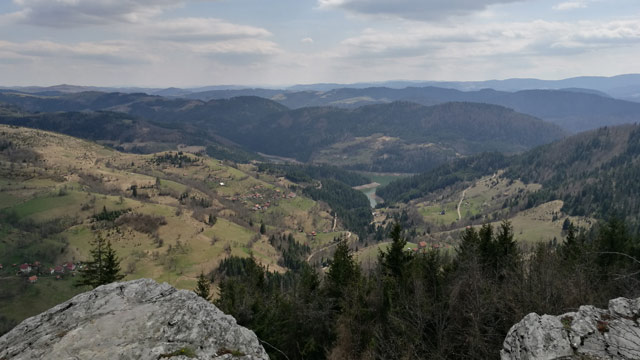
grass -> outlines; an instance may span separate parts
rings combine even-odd
[[[52,263],[87,260],[97,231],[110,240],[128,280],[145,277],[167,282],[179,288],[193,289],[198,275],[214,269],[227,254],[227,244],[233,256],[252,257],[273,271],[285,271],[277,263],[281,254],[271,246],[264,235],[256,241],[257,225],[253,229],[237,224],[252,219],[256,225],[264,219],[269,232],[292,232],[299,242],[309,242],[306,234],[297,232],[300,227],[307,233],[315,230],[321,234],[315,239],[318,247],[330,242],[337,233],[322,233],[331,229],[332,217],[314,201],[299,194],[293,199],[264,200],[278,203],[265,212],[244,212],[236,207],[225,208],[226,197],[255,192],[275,194],[275,189],[288,194],[285,184],[270,176],[253,177],[255,167],[245,166],[235,169],[214,159],[204,158],[204,164],[184,167],[156,166],[151,160],[153,155],[122,154],[92,143],[57,134],[28,129],[17,129],[0,126],[10,140],[40,153],[45,162],[28,164],[17,168],[24,174],[43,174],[26,181],[19,173],[0,172],[0,208],[15,211],[20,219],[28,218],[40,222],[66,216],[77,219],[75,225],[63,230],[59,237],[69,242],[65,250],[63,242],[53,244],[48,239],[37,243],[55,249]],[[32,285],[10,273],[0,273],[0,312],[14,314],[18,321],[66,300],[79,291],[66,279],[58,281],[44,278]],[[118,228],[93,222],[91,216],[104,208],[111,210],[130,208],[133,212],[165,217],[166,225],[160,226],[157,233],[162,242],[160,247],[150,234],[140,233],[125,225]],[[210,196],[213,206],[195,219],[188,206],[183,205],[172,195],[159,197],[156,188],[141,188],[155,183],[156,177],[161,178],[161,186],[179,194],[191,188],[191,193],[201,197],[208,196],[196,188],[206,188],[209,182],[213,188]],[[0,254],[17,263],[44,259],[32,259],[28,254],[39,254],[33,246],[16,251],[22,231],[0,226]],[[133,184],[138,185],[139,193],[147,194],[149,198],[130,198],[131,192],[126,190]],[[209,210],[217,213],[217,222],[213,227],[203,222]],[[5,289],[17,289],[16,295],[9,298]],[[59,190],[66,186],[66,193],[59,197]],[[241,216],[243,221],[234,222],[236,216]],[[0,162],[6,160],[0,153]],[[259,184],[260,192],[254,189]]]
[[[19,197],[6,192],[0,192],[0,209],[2,209],[12,207],[22,202],[24,200]]]
[[[17,205],[12,208],[20,218],[32,218],[35,220],[45,220],[58,217],[60,213],[68,214],[77,212],[78,204],[82,202],[83,194],[77,192],[71,191],[67,195],[59,196],[56,194],[51,194],[33,199]]]
[[[188,347],[184,347],[182,348],[174,351],[170,353],[162,354],[159,357],[160,359],[165,358],[169,358],[178,356],[182,356],[190,358],[193,358],[197,356],[194,350]]]
[[[424,217],[425,221],[436,224],[447,225],[455,222],[458,220],[457,209],[457,202],[448,202],[441,205],[436,205],[422,206],[418,208],[419,213]],[[445,214],[441,216],[441,212],[444,208]]]
[[[21,321],[28,317],[36,315],[47,310],[56,305],[65,301],[78,294],[87,290],[86,288],[77,288],[72,285],[74,280],[72,277],[66,277],[61,280],[56,280],[54,277],[48,276],[39,278],[35,284],[29,284],[24,277],[18,277],[4,278],[0,279],[0,286],[3,290],[3,295],[0,299],[0,314],[6,317],[17,321]]]

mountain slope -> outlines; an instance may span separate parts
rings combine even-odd
[[[330,106],[346,108],[355,108],[360,106],[397,101],[409,101],[428,106],[448,102],[477,102],[504,106],[525,114],[531,115],[556,124],[573,133],[601,127],[636,122],[640,120],[640,104],[633,102],[612,98],[605,93],[583,88],[535,89],[510,92],[487,89],[467,91],[429,86],[431,87],[409,87],[398,89],[383,87],[353,88],[339,88],[326,91],[302,91],[298,92],[256,89],[251,89],[190,94],[190,98],[206,100],[227,98],[242,95],[254,95],[268,98],[294,109],[313,106]]]
[[[572,216],[586,216],[604,219],[614,216],[624,219],[634,229],[640,227],[640,184],[637,180],[640,176],[640,125],[623,125],[604,128],[579,134],[553,143],[541,146],[519,155],[508,157],[481,155],[460,160],[431,172],[396,181],[377,191],[378,195],[391,202],[399,201],[406,202],[449,188],[458,191],[484,176],[492,174],[500,169],[504,169],[503,177],[512,181],[520,180],[528,184],[541,184],[540,190],[522,192],[503,198],[504,204],[513,211],[524,210],[556,200],[562,200],[562,212]]]
[[[32,111],[78,111],[83,110],[120,112],[134,116],[135,122],[146,123],[147,133],[170,134],[172,129],[186,143],[205,146],[210,142],[241,146],[248,150],[306,161],[329,163],[360,170],[377,171],[414,172],[425,171],[456,157],[460,154],[471,154],[485,151],[518,152],[562,137],[564,133],[560,128],[529,116],[498,106],[474,103],[447,103],[429,107],[407,102],[394,102],[349,109],[330,107],[314,107],[291,110],[277,102],[259,97],[238,97],[205,102],[197,100],[169,99],[141,94],[105,94],[92,92],[68,94],[54,97],[42,97],[18,94],[0,94],[0,99]],[[48,119],[52,117],[65,118],[92,117],[83,113],[79,114],[57,115],[38,115]],[[44,129],[64,131],[54,126],[65,126],[57,120]],[[406,91],[423,91],[419,89],[410,89]]]
[[[456,153],[469,154],[485,151],[517,152],[561,137],[564,133],[558,127],[502,107],[483,104],[453,103],[427,107],[413,103],[399,102],[380,104],[353,109],[344,109],[329,107],[316,107],[288,110],[275,102],[255,97],[240,97],[227,100],[217,100],[196,106],[184,108],[171,108],[156,106],[154,102],[142,102],[129,105],[129,113],[164,123],[172,122],[177,118],[184,122],[210,131],[254,151],[292,158],[302,161],[332,162],[336,160],[330,156],[351,157],[358,151],[365,153],[362,158],[349,164],[353,169],[386,171],[393,167],[394,171],[414,172],[428,169],[456,156]],[[425,154],[432,154],[422,159],[416,159],[414,145],[420,145]],[[334,155],[321,154],[322,150]],[[370,139],[358,143],[358,139]],[[342,147],[338,150],[331,147]]]

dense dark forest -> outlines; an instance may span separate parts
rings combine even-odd
[[[213,275],[220,281],[220,297],[215,304],[257,333],[272,359],[487,359],[496,358],[508,329],[529,312],[560,314],[574,310],[583,304],[605,305],[611,297],[639,295],[638,275],[640,248],[637,237],[629,234],[623,221],[613,219],[588,232],[579,232],[569,224],[564,242],[544,244],[528,249],[518,248],[510,223],[504,222],[499,226],[484,225],[478,230],[469,227],[461,236],[460,243],[454,254],[438,251],[406,252],[403,232],[397,224],[391,232],[392,244],[387,250],[378,254],[379,266],[366,273],[358,265],[346,243],[340,243],[329,268],[322,274],[306,265],[283,274],[272,273],[256,264],[252,259],[227,258]]]
[[[353,189],[349,186],[341,182],[329,179],[323,179],[319,187],[310,186],[304,189],[304,194],[315,200],[320,200],[326,202],[335,212],[346,228],[356,233],[360,238],[364,238],[371,222],[373,218],[369,201],[365,194]]]
[[[484,153],[478,155],[462,158],[441,166],[432,171],[410,177],[397,180],[377,190],[377,194],[384,199],[386,203],[405,202],[418,198],[423,197],[432,192],[466,181],[471,181],[493,173],[498,170],[503,168],[509,164],[508,157],[499,153]]]
[[[345,170],[334,166],[324,165],[306,165],[284,164],[260,163],[257,168],[261,172],[266,172],[278,176],[283,176],[289,180],[296,183],[308,183],[315,179],[319,180],[326,179],[332,179],[346,184],[350,186],[357,186],[371,183],[371,179],[363,175],[350,171]]]

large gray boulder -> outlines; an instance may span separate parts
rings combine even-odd
[[[25,320],[11,331],[0,338],[0,360],[19,359],[54,359],[58,360],[77,359],[107,360],[126,359],[176,359],[269,359],[254,332],[238,325],[233,317],[224,314],[212,304],[199,297],[190,291],[178,290],[167,284],[159,284],[149,278],[126,282],[109,284],[79,295],[41,314]]]
[[[511,328],[503,344],[501,355],[501,360],[568,359],[640,359],[640,327],[638,323],[640,316],[640,298],[636,299],[617,298],[609,301],[608,309],[601,309],[591,306],[581,306],[577,312],[568,313],[558,316],[540,315],[533,313],[528,315],[521,321]]]

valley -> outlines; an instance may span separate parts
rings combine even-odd
[[[198,274],[212,271],[222,258],[230,256],[251,257],[273,271],[284,272],[280,253],[269,242],[270,234],[292,234],[298,243],[308,245],[312,251],[323,248],[336,237],[347,236],[340,221],[335,224],[329,208],[305,196],[290,181],[256,172],[256,166],[227,163],[196,153],[174,151],[146,155],[126,154],[92,143],[62,135],[23,128],[0,126],[3,148],[0,154],[0,234],[0,259],[3,289],[17,289],[6,293],[0,299],[0,312],[15,315],[16,322],[51,306],[67,295],[47,296],[46,291],[63,291],[59,294],[72,294],[82,290],[73,287],[75,272],[62,274],[59,284],[46,270],[68,262],[78,264],[86,260],[94,238],[99,234],[110,240],[120,259],[122,270],[129,279],[148,277],[187,289],[193,288]],[[15,277],[16,269],[12,264],[40,263],[33,273],[39,276],[38,282],[25,289],[22,277]],[[33,292],[42,293],[28,311],[8,311],[32,296]],[[260,224],[265,224],[265,232],[261,235]]]
[[[150,278],[184,289],[194,289],[203,275],[217,304],[247,325],[261,320],[243,315],[289,306],[313,306],[320,315],[329,311],[300,292],[309,291],[320,300],[338,295],[326,292],[334,269],[347,252],[356,275],[375,289],[376,275],[388,279],[391,253],[419,266],[442,263],[429,274],[449,273],[464,278],[455,267],[469,233],[483,234],[489,226],[492,247],[506,230],[523,263],[540,255],[540,249],[563,249],[572,235],[599,245],[598,234],[609,226],[604,221],[619,218],[633,234],[640,226],[637,216],[640,192],[635,181],[638,171],[638,125],[610,126],[573,135],[552,123],[499,106],[475,103],[446,103],[429,106],[401,101],[349,107],[321,107],[290,109],[272,100],[252,97],[205,101],[134,94],[81,93],[60,95],[19,95],[3,92],[2,99],[10,101],[0,106],[0,201],[0,284],[6,291],[0,295],[0,330],[12,328],[16,323],[87,289],[75,286],[97,238],[108,239],[117,255],[124,280]],[[233,299],[250,298],[251,311]],[[369,296],[382,296],[376,289]]]

